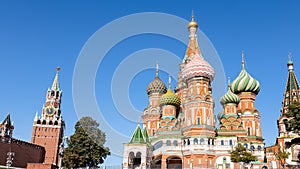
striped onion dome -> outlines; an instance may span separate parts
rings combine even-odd
[[[228,85],[228,89],[227,93],[223,96],[221,98],[220,103],[223,105],[230,103],[238,104],[240,102],[240,98],[235,94],[231,91],[230,86],[231,85]]]
[[[161,96],[160,101],[160,106],[167,105],[174,105],[175,107],[179,107],[181,103],[181,102],[178,96],[175,95],[172,90],[170,86],[168,90],[164,95]]]
[[[231,91],[236,94],[238,94],[242,92],[249,92],[253,93],[258,94],[260,90],[260,86],[259,82],[255,79],[246,71],[244,67],[244,63],[242,63],[242,69],[240,73],[236,79],[232,82],[231,87]]]
[[[206,61],[205,61],[203,57],[198,54],[196,54],[190,59],[192,60],[188,62],[184,68],[182,74],[183,79],[188,79],[190,78],[199,76],[200,77],[206,77],[212,81],[214,77],[214,70],[212,66]]]

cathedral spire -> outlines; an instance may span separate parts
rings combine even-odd
[[[245,68],[244,66],[245,62],[244,59],[245,61],[244,56],[244,51],[242,49],[242,69],[246,69]]]
[[[289,52],[288,55],[288,61],[287,65],[288,67],[288,71],[293,71],[294,70],[293,66],[293,62],[291,58],[291,52]]]
[[[160,76],[159,75],[159,66],[157,62],[156,64],[156,77]]]
[[[199,48],[197,39],[197,35],[196,33],[198,28],[198,24],[195,20],[194,16],[192,13],[192,18],[188,25],[188,29],[190,33],[189,38],[190,38],[188,46],[186,52],[186,56],[184,57],[189,57],[187,58],[191,59],[190,57],[194,56],[195,55],[200,55],[201,57],[201,52]]]
[[[289,51],[288,58],[288,64],[287,62],[288,70],[288,77],[286,85],[285,98],[284,100],[288,100],[288,103],[286,103],[287,106],[294,101],[300,101],[300,93],[299,95],[300,89],[299,84],[297,79],[295,73],[294,74],[293,62],[290,55],[290,53]]]
[[[53,82],[51,89],[52,90],[57,91],[61,90],[60,89],[58,78],[59,73],[60,69],[60,67],[57,67],[56,70],[56,75]]]

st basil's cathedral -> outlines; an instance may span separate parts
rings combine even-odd
[[[260,124],[260,114],[255,105],[255,100],[260,91],[260,83],[247,72],[244,65],[244,55],[242,52],[242,57],[241,70],[238,76],[232,82],[228,81],[228,87],[227,91],[220,99],[220,103],[223,107],[223,110],[215,116],[214,109],[215,101],[212,95],[213,90],[211,84],[214,79],[215,74],[214,69],[204,58],[198,45],[197,34],[198,25],[193,16],[191,21],[188,25],[189,37],[189,43],[187,47],[185,55],[179,69],[177,86],[172,88],[170,78],[167,87],[159,76],[159,70],[157,65],[154,79],[149,84],[146,91],[148,95],[149,104],[144,110],[142,114],[143,125],[138,124],[129,142],[124,145],[123,164],[123,168],[127,169],[139,167],[143,169],[154,168],[162,168],[207,169],[211,168],[224,169],[233,169],[242,167],[241,164],[231,162],[229,151],[234,149],[237,144],[241,144],[253,155],[257,157],[257,161],[252,162],[243,166],[246,168],[262,169],[271,168],[278,168],[280,164],[275,157],[276,151],[280,148],[292,152],[291,148],[284,147],[285,142],[290,142],[297,136],[285,131],[284,125],[285,113],[292,99],[299,101],[300,92],[298,83],[293,71],[293,64],[290,59],[288,64],[289,74],[281,116],[278,122],[279,134],[275,146],[265,147]],[[287,161],[290,160],[290,164],[298,167],[300,163],[291,161],[299,151],[299,149],[294,148],[297,153],[291,154]],[[219,123],[219,128],[216,127],[216,123]]]

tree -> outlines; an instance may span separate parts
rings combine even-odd
[[[229,151],[231,159],[231,161],[237,163],[241,162],[246,163],[250,163],[251,161],[255,161],[258,159],[249,152],[247,150],[244,146],[239,143],[235,148],[234,150],[230,151]]]
[[[105,137],[105,133],[98,128],[99,124],[94,120],[90,117],[83,117],[75,124],[75,133],[67,140],[68,146],[65,150],[63,157],[63,166],[67,168],[90,167],[95,167],[104,162],[104,160],[109,154],[110,156],[109,148],[105,147],[104,144],[106,140]]]
[[[287,117],[292,119],[285,122],[286,130],[290,132],[292,131],[293,132],[297,134],[300,134],[300,102],[292,102],[294,103],[290,104],[288,112],[286,114]]]
[[[281,151],[281,147],[280,149],[279,147],[277,152],[275,152],[275,156],[278,161],[279,161],[281,166],[284,168],[285,168],[284,164],[285,164],[286,159],[289,157],[290,153],[285,151]]]

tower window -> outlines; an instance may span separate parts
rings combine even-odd
[[[202,137],[200,140],[200,145],[204,145],[204,139]]]
[[[194,138],[194,145],[198,145],[198,139],[196,138]]]
[[[221,140],[221,145],[224,145],[224,140]]]
[[[233,145],[233,144],[232,140],[229,140],[229,144],[230,146]]]
[[[173,143],[174,146],[178,146],[178,144],[177,140],[174,140]]]
[[[171,146],[171,141],[169,140],[167,140],[166,143],[167,146]]]
[[[261,151],[262,147],[259,145],[257,148],[258,151]]]
[[[249,137],[251,133],[250,132],[250,127],[248,127],[247,130],[247,134]]]
[[[197,118],[197,124],[200,125],[200,118]]]

